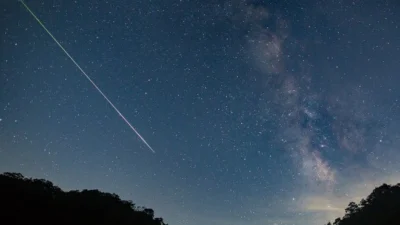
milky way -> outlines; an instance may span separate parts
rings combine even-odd
[[[135,126],[158,153],[149,155],[117,118],[114,111],[94,89],[89,86],[85,77],[76,75],[79,71],[17,1],[2,1],[0,64],[0,171],[20,172],[25,175],[48,179],[65,189],[98,189],[119,194],[123,198],[154,209],[156,214],[172,225],[222,224],[321,225],[342,215],[349,201],[359,201],[381,183],[400,183],[399,168],[399,105],[400,31],[397,23],[400,19],[400,6],[397,1],[300,1],[295,2],[231,0],[218,2],[208,1],[44,1],[27,1],[29,6],[87,73],[96,77],[96,83],[126,117],[135,122]]]

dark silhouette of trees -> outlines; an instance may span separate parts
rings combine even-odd
[[[0,224],[27,225],[39,224],[44,225],[108,225],[165,225],[162,218],[154,218],[154,212],[152,209],[136,206],[130,201],[121,200],[117,194],[104,193],[96,190],[70,191],[66,192],[55,186],[49,181],[41,179],[31,179],[25,178],[21,173],[5,173],[0,175]]]
[[[362,199],[358,205],[354,202],[350,202],[348,206],[345,210],[345,215],[341,218],[337,218],[333,223],[333,225],[400,225],[400,183],[392,186],[391,185],[383,184],[382,186],[375,188],[371,194],[365,199]],[[329,225],[332,223],[327,223]]]
[[[39,224],[44,225],[140,225],[166,225],[162,218],[155,218],[153,209],[135,206],[131,201],[125,201],[120,199],[118,195],[114,194],[106,193],[96,190],[69,191],[65,192],[51,182],[43,179],[33,179],[25,178],[21,173],[5,173],[0,175],[0,224],[27,225]],[[342,218],[338,218],[332,223],[328,221],[327,225],[400,225],[400,184],[392,185],[383,184],[382,186],[375,188],[371,194],[365,199],[362,199],[359,204],[351,201],[345,210],[345,214]]]

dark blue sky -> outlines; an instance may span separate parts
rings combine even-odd
[[[151,208],[171,225],[229,224],[312,225],[322,224],[342,214],[347,203],[365,196],[378,184],[399,182],[400,138],[399,125],[400,113],[400,38],[400,5],[396,0],[368,1],[264,1],[231,0],[227,1],[126,1],[41,1],[27,0],[26,3],[101,89],[155,150],[155,155],[150,151],[19,2],[7,0],[1,2],[0,77],[0,172],[10,171],[47,179],[65,189],[95,188],[119,194],[123,198]]]

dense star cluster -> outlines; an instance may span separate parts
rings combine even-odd
[[[0,171],[22,172],[25,176],[49,179],[65,190],[93,188],[115,193],[138,204],[152,208],[171,225],[237,225],[241,224],[298,225],[321,225],[343,214],[349,201],[358,201],[384,182],[391,184],[400,182],[400,129],[400,75],[400,12],[400,4],[397,0],[367,1],[305,0],[295,1],[261,1],[239,0],[208,1],[170,0],[135,1],[30,1],[26,3],[120,111],[156,151],[154,155],[118,115],[44,30],[18,1],[1,1],[0,78]]]

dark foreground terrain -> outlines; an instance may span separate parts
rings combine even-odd
[[[66,192],[55,186],[49,181],[41,179],[29,179],[24,177],[18,173],[5,173],[0,175],[0,224],[9,225],[13,224],[40,225],[96,225],[123,225],[127,224],[134,225],[164,225],[162,218],[154,218],[154,210],[141,207],[137,207],[131,202],[121,200],[116,194],[104,193],[97,190],[70,191]]]
[[[337,218],[333,223],[329,222],[328,225],[396,225],[400,225],[400,183],[392,186],[391,185],[383,184],[382,186],[375,188],[371,194],[365,199],[362,199],[358,205],[354,202],[350,202],[348,206],[345,210],[345,215],[341,218]]]
[[[29,225],[64,225],[123,225],[127,224],[132,225],[164,225],[163,218],[154,218],[154,210],[147,208],[135,206],[132,202],[121,200],[116,194],[105,193],[95,190],[71,191],[66,192],[55,186],[49,181],[41,179],[29,179],[18,173],[5,173],[0,175],[0,224]],[[375,188],[373,192],[365,199],[361,200],[359,205],[351,201],[345,211],[345,215],[341,218],[337,218],[332,224],[330,221],[327,225],[400,225],[400,184],[392,185],[383,184],[382,186]]]

